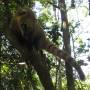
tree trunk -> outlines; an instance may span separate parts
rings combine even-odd
[[[63,0],[59,0],[59,5],[62,5],[59,7],[61,7],[60,11],[61,9],[61,13],[62,27],[61,25],[62,29],[61,27],[63,34],[63,38],[64,46],[64,50],[70,55],[71,55],[71,51],[70,42],[70,36],[68,22],[67,15],[65,1]],[[74,81],[73,75],[73,71],[71,66],[69,62],[65,62],[66,73],[67,81],[67,86],[68,90],[75,90]],[[66,61],[67,61],[67,60],[66,59]]]
[[[89,6],[89,16],[90,14],[90,0],[88,0]]]

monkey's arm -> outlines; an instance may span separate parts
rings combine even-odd
[[[39,44],[38,42],[39,46],[38,44],[39,48],[40,48],[45,50],[60,58],[66,61],[66,62],[70,62],[70,65],[74,67],[78,73],[81,80],[85,80],[85,76],[81,68],[78,64],[74,59],[75,58],[73,58],[66,52],[62,50],[61,50],[57,47],[51,42],[47,39],[44,32],[39,24],[38,25],[38,22],[36,26],[39,33],[38,34],[40,37]]]

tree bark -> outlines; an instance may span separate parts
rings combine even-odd
[[[59,0],[59,4],[61,5],[61,10],[60,8],[61,13],[62,27],[61,25],[62,28],[63,36],[64,50],[70,55],[71,55],[71,51],[70,42],[70,35],[68,23],[67,15],[65,1],[63,0]],[[74,81],[73,75],[73,71],[72,67],[69,62],[65,62],[66,73],[67,81],[67,86],[68,90],[75,90]],[[67,61],[67,60],[66,59],[66,61]]]

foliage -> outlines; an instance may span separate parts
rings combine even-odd
[[[27,67],[26,63],[22,64],[19,63],[23,62],[23,59],[21,57],[20,53],[12,46],[3,34],[3,33],[0,32],[0,70],[0,80],[1,78],[0,89],[3,90],[34,90],[43,90],[43,88],[37,75],[35,70],[34,69],[32,65],[29,67]],[[18,5],[23,6],[27,6],[31,7],[35,5],[35,1],[41,2],[39,3],[43,6],[44,6],[41,13],[40,14],[38,18],[39,21],[41,25],[45,30],[47,34],[47,37],[58,46],[61,48],[62,48],[62,32],[60,29],[60,20],[57,20],[53,17],[56,17],[50,14],[52,14],[50,10],[52,5],[50,7],[48,3],[51,0],[11,0],[10,2],[10,6],[9,6],[12,13],[19,7],[17,7]],[[49,71],[50,69],[52,79],[54,83],[55,87],[59,89],[59,87],[63,88],[60,90],[67,90],[66,81],[66,79],[64,67],[65,67],[63,62],[58,62],[54,61],[59,59],[57,58],[56,58],[49,54],[45,52],[45,55],[48,57],[47,62],[47,63],[49,67]],[[81,54],[84,53],[86,53],[90,50],[86,48],[87,46],[86,42],[83,41],[82,37],[79,36],[77,37],[76,38],[77,34],[74,38],[75,33],[76,33],[77,29],[80,25],[79,21],[78,23],[77,21],[76,24],[74,20],[74,26],[72,21],[69,26],[70,27],[70,31],[71,35],[74,39],[71,41],[75,44],[77,43],[80,45],[75,45],[74,50],[75,48],[75,53],[73,54],[77,54],[76,56]],[[77,80],[75,82],[76,90],[89,90],[90,86],[89,84],[85,82],[81,82]],[[3,27],[3,22],[2,18],[4,15],[3,16],[4,8],[3,4],[0,0],[0,20],[0,31],[2,31],[1,28],[2,25]],[[89,38],[88,41],[90,42]],[[90,79],[89,77],[88,79]]]
[[[76,90],[88,90],[90,88],[89,84],[88,84],[85,82],[76,81],[75,83],[76,85]]]

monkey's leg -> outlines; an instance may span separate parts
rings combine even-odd
[[[50,75],[49,70],[46,64],[45,63],[43,56],[42,58],[39,52],[38,54],[37,51],[33,51],[31,52],[30,53],[29,60],[31,58],[30,62],[34,67],[38,75],[41,82],[44,87],[45,90],[56,90],[52,82]]]

